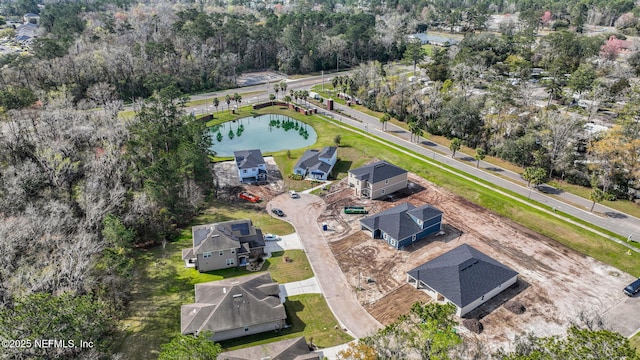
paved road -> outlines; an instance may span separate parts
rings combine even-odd
[[[283,219],[292,224],[296,229],[314,272],[316,279],[329,306],[336,318],[354,337],[359,338],[371,335],[383,326],[364,310],[356,298],[354,290],[349,284],[330,249],[328,244],[317,221],[318,217],[325,210],[325,204],[319,197],[309,194],[301,194],[300,199],[291,199],[286,193],[273,199],[267,206],[268,212],[273,206],[282,209],[287,216]]]
[[[405,130],[388,122],[386,131],[380,130],[381,124],[378,118],[360,112],[352,108],[337,104],[335,108],[352,118],[348,118],[324,111],[318,111],[322,114],[332,116],[384,139],[433,159],[474,176],[490,182],[498,186],[531,198],[531,199],[561,211],[618,234],[626,238],[631,234],[633,239],[640,239],[640,219],[631,216],[599,204],[594,209],[594,213],[590,212],[591,201],[569,193],[561,192],[553,196],[537,191],[532,191],[526,187],[526,182],[517,174],[481,160],[479,168],[476,168],[476,162],[472,157],[465,155],[456,155],[457,158],[464,157],[463,161],[456,160],[451,158],[451,151],[446,147],[434,143],[421,137],[418,143],[409,142],[410,134]],[[596,213],[606,214],[602,217]],[[549,191],[554,191],[549,187]]]

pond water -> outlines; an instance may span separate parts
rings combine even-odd
[[[242,150],[259,149],[264,153],[290,149],[296,149],[313,145],[317,139],[317,135],[313,127],[284,115],[267,114],[254,117],[247,117],[217,125],[209,128],[213,141],[212,149],[218,157],[232,157],[234,151]]]

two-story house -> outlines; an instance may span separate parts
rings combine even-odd
[[[294,173],[311,179],[322,180],[326,180],[331,172],[337,160],[337,147],[332,146],[328,146],[319,151],[315,149],[306,150],[295,165],[293,169]]]
[[[397,249],[401,249],[434,233],[441,231],[442,217],[443,212],[428,204],[418,207],[408,203],[404,203],[360,220],[361,228],[370,231],[374,239],[383,239],[390,245]]]
[[[182,256],[186,266],[194,265],[201,272],[209,271],[239,266],[246,266],[250,259],[258,258],[264,254],[264,238],[261,230],[253,226],[251,220],[234,220],[223,222],[192,227],[193,247],[182,251]]]
[[[385,161],[379,161],[374,163],[349,171],[349,186],[354,188],[356,196],[375,199],[388,195],[396,191],[406,188],[408,181],[408,172],[403,169]]]
[[[266,181],[267,177],[267,173],[266,164],[260,150],[258,149],[254,149],[250,150],[234,151],[234,156],[238,171],[241,183],[255,181]]]

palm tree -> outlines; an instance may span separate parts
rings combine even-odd
[[[333,86],[334,90],[335,90],[338,84],[339,80],[339,76],[334,76],[331,80],[331,82]]]
[[[455,157],[455,153],[461,148],[462,142],[459,138],[453,138],[450,143],[450,145],[449,147],[452,152],[452,157]]]
[[[271,101],[271,105],[273,106],[273,102],[276,98],[274,94],[269,94],[269,100]]]
[[[225,97],[225,102],[227,103],[228,107],[228,112],[230,112],[230,106],[231,100],[231,96],[227,94]]]
[[[273,88],[276,94],[276,98],[277,100],[278,93],[280,90],[280,85],[276,83],[276,84],[273,85]]]
[[[220,100],[216,97],[214,97],[213,102],[214,107],[215,105],[216,111],[216,112],[218,111],[219,101]]]
[[[386,124],[391,118],[389,114],[387,113],[386,113],[380,118],[380,122],[381,122],[383,127],[383,131],[386,131]]]
[[[287,87],[287,83],[285,81],[281,81],[279,85],[281,89],[283,92],[283,94],[286,93]]]
[[[301,92],[301,96],[303,100],[304,100],[307,107],[308,107],[308,105],[307,100],[309,95],[309,91],[308,90],[304,90]]]
[[[233,99],[236,103],[236,106],[239,106],[240,101],[241,103],[242,97],[242,96],[237,93],[234,93],[233,98]]]
[[[285,102],[290,103],[291,101],[291,97],[290,95],[286,95],[284,98]]]

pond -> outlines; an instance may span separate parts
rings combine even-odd
[[[243,118],[218,125],[209,128],[213,143],[212,149],[218,157],[232,157],[234,152],[240,150],[260,149],[263,153],[291,149],[303,148],[314,144],[317,139],[317,135],[313,127],[284,115],[271,114],[260,115],[260,116]]]

